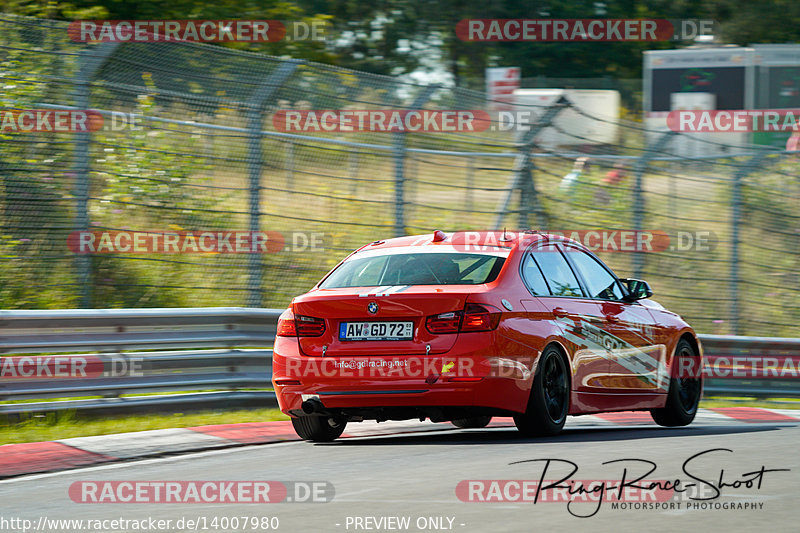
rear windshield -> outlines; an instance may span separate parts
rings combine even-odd
[[[401,253],[403,254],[377,255],[365,257],[355,257],[342,264],[321,283],[320,288],[336,288],[404,285],[476,285],[490,282],[495,280],[505,260],[504,256],[485,254],[453,253]]]

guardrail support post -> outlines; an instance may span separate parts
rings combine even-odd
[[[287,60],[268,76],[253,94],[249,102],[250,106],[248,113],[248,152],[247,161],[249,181],[249,230],[252,235],[260,231],[260,205],[261,175],[263,164],[263,155],[261,143],[261,135],[264,110],[270,100],[303,61],[299,60]],[[250,253],[248,267],[248,290],[247,303],[248,307],[260,307],[262,302],[261,297],[261,286],[263,274],[263,261],[260,253]]]
[[[88,204],[89,200],[90,168],[90,149],[91,135],[89,131],[75,133],[74,161],[73,166],[74,179],[73,192],[75,202],[74,231],[88,231],[89,227]],[[82,50],[79,57],[79,68],[75,82],[74,103],[76,110],[87,110],[90,105],[91,83],[93,77],[119,45],[119,43],[104,43]],[[80,308],[92,308],[91,256],[83,254],[75,254],[75,261],[76,280],[78,285]]]
[[[405,235],[405,163],[406,151],[405,132],[398,132],[393,134],[393,141],[395,189],[395,205],[394,236],[401,236]],[[415,99],[409,108],[413,110],[418,110],[423,104],[429,100],[433,93],[441,87],[438,83],[425,87],[422,91]]]

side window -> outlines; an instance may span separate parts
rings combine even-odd
[[[522,273],[525,284],[533,294],[538,296],[543,295],[549,295],[550,292],[541,271],[531,255],[526,253],[523,263]]]
[[[583,294],[575,275],[559,250],[554,246],[550,245],[541,248],[530,253],[538,264],[546,280],[552,295],[557,296],[582,297]]]
[[[587,289],[591,298],[607,300],[621,300],[623,295],[622,291],[615,277],[597,260],[582,250],[573,249],[568,252],[570,258],[578,270],[581,274],[587,285]]]

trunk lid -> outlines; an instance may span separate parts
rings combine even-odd
[[[442,354],[450,350],[457,339],[457,333],[434,335],[427,330],[425,321],[428,316],[463,310],[468,296],[482,286],[436,286],[353,287],[326,289],[315,289],[293,301],[293,312],[297,315],[324,318],[326,325],[324,335],[317,337],[299,337],[302,354],[312,356],[333,356]],[[342,323],[359,322],[406,322],[412,322],[412,338],[408,340],[340,340],[340,328]],[[373,314],[367,309],[372,303],[378,307]]]

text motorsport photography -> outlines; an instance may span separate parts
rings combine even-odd
[[[530,504],[547,503],[562,503],[570,514],[580,518],[591,518],[608,506],[611,510],[634,511],[715,510],[743,511],[764,510],[765,504],[757,494],[766,487],[768,480],[791,472],[790,468],[768,468],[763,465],[752,471],[742,472],[729,465],[734,450],[727,448],[712,448],[695,453],[682,461],[680,476],[663,479],[652,479],[659,466],[654,461],[640,458],[622,458],[602,462],[603,468],[621,470],[619,477],[611,479],[574,479],[580,467],[573,461],[557,458],[546,458],[517,461],[511,465],[521,465],[542,471],[538,478],[523,480],[463,480],[455,487],[456,495],[461,501],[470,503],[517,502]],[[713,474],[707,474],[716,464],[726,464]]]

